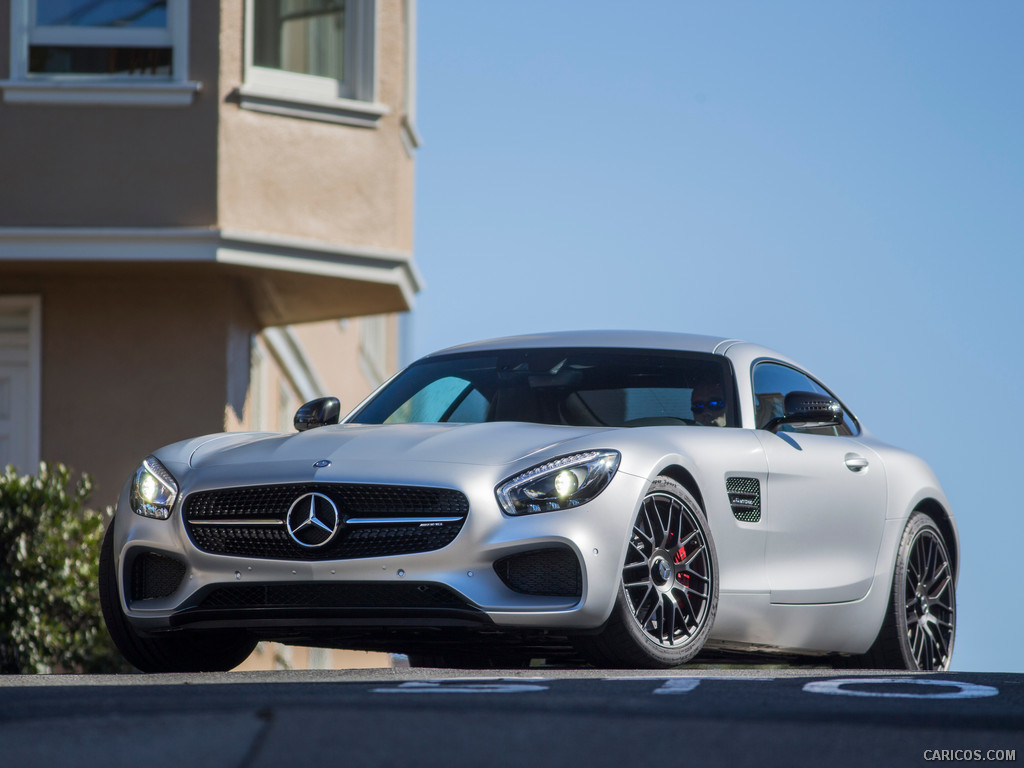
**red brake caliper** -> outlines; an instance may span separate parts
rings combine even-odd
[[[685,547],[681,546],[674,555],[674,563],[679,564],[686,560],[686,554]],[[676,577],[682,583],[684,587],[688,587],[689,575],[681,572],[677,572]]]

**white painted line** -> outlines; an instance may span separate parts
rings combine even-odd
[[[909,677],[892,677],[888,678],[852,678],[815,681],[805,684],[803,690],[810,693],[864,697],[930,699],[959,699],[993,697],[999,694],[998,689],[991,686],[948,680],[920,679]],[[854,685],[909,685],[949,687],[957,688],[957,691],[912,693],[892,691],[888,692],[851,690],[844,687]]]
[[[645,681],[652,682],[663,681],[662,685],[653,691],[653,694],[671,695],[689,693],[698,687],[702,680],[751,682],[758,681],[771,681],[775,678],[762,677],[712,676],[704,676],[700,677],[674,677],[668,678],[646,677],[626,677],[604,678],[605,682],[624,681]]]
[[[697,678],[671,678],[666,680],[662,686],[653,692],[655,694],[683,694],[688,693],[695,689],[699,686],[701,679]]]
[[[426,693],[430,694],[467,693],[512,693],[535,692],[548,690],[548,685],[539,685],[533,682],[522,682],[516,679],[503,680],[499,679],[457,679],[453,680],[427,681],[416,681],[402,683],[396,687],[371,689],[375,693],[402,693],[413,694]]]

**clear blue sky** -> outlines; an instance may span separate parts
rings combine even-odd
[[[963,548],[955,669],[1024,672],[1024,612],[1019,601],[1024,512],[1017,485],[1024,461],[1020,432],[1024,266],[1024,2],[643,2],[427,2],[419,3],[419,67],[416,255],[426,283],[413,317],[412,355],[474,339],[546,330],[617,328],[676,330],[742,338],[776,348],[808,366],[838,393],[877,437],[922,454],[938,472],[958,518]]]

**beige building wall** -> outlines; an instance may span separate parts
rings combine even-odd
[[[190,3],[189,75],[203,84],[192,104],[186,107],[153,108],[40,104],[13,104],[0,100],[0,227],[119,227],[214,226],[217,221],[217,129],[219,104],[217,32],[220,14],[217,1],[205,0]],[[0,1],[0,80],[9,75],[10,2]]]
[[[278,329],[261,332],[253,338],[250,384],[242,416],[227,408],[224,427],[230,431],[292,431],[294,412],[306,400],[321,396],[336,396],[341,403],[343,417],[398,369],[399,317],[391,314],[375,316],[292,325],[284,329],[290,336],[304,364],[309,370],[309,379],[318,385],[315,390],[304,390],[300,383],[303,372],[290,367],[268,335]]]
[[[398,369],[398,317],[392,314],[355,318],[338,322],[332,321],[291,326],[304,348],[318,351],[319,369],[328,394],[339,397],[344,415],[361,402],[368,394]]]
[[[248,381],[248,340],[257,327],[233,279],[197,269],[148,267],[120,268],[62,265],[32,274],[4,273],[0,279],[3,294],[39,295],[42,301],[41,356],[41,460],[64,463],[95,477],[92,505],[114,504],[124,481],[145,454],[165,444],[223,429],[225,406],[243,411]]]
[[[275,115],[232,106],[244,81],[243,51],[244,29],[243,0],[223,0],[219,97],[224,104],[219,125],[218,207],[220,225],[227,229],[265,231],[356,246],[412,251],[413,159],[403,148],[402,129],[405,100],[405,4],[397,0],[381,0],[376,7],[377,46],[376,57],[377,100],[391,110],[372,128],[341,126],[328,122]]]
[[[413,160],[409,149],[406,82],[407,2],[380,0],[375,5],[375,101],[388,109],[373,127],[358,127],[258,112],[239,106],[238,93],[244,82],[244,0],[190,0],[188,77],[202,86],[189,105],[165,107],[0,103],[0,228],[58,234],[70,228],[181,231],[187,228],[246,232],[345,249],[412,253]],[[95,476],[94,504],[113,503],[123,480],[146,451],[193,435],[257,425],[275,430],[291,424],[291,413],[309,395],[256,335],[264,323],[307,312],[323,317],[329,305],[342,317],[396,309],[402,297],[382,283],[324,279],[286,270],[185,263],[152,249],[132,261],[70,261],[8,261],[0,268],[0,294],[42,296],[41,459],[68,463]],[[361,345],[363,321],[354,318],[348,325],[332,320],[292,327],[325,392],[340,396],[345,412],[363,398],[383,375],[368,373]],[[388,374],[396,362],[397,320],[387,322]],[[9,41],[10,4],[0,0],[0,40]],[[252,359],[267,361],[261,382],[249,382]],[[264,411],[254,421],[247,409],[255,387]],[[0,80],[10,75],[8,57],[0,54]]]

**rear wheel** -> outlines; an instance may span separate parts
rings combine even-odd
[[[874,644],[865,655],[856,659],[858,665],[872,668],[941,671],[949,669],[955,636],[956,613],[955,586],[952,563],[944,537],[932,518],[922,512],[915,512],[907,523],[898,553],[889,604],[884,623]]]
[[[257,641],[246,633],[232,631],[184,632],[152,637],[140,635],[130,624],[122,611],[117,583],[113,549],[114,526],[111,522],[106,532],[101,551],[99,574],[99,590],[102,610],[109,634],[119,650],[128,662],[143,672],[193,672],[226,671],[235,667],[247,658],[255,647]]]
[[[718,602],[718,568],[716,551],[704,514],[694,497],[679,482],[660,476],[652,483],[643,500],[632,528],[622,569],[616,602],[608,622],[597,636],[580,637],[579,650],[595,665],[613,667],[666,668],[685,664],[701,650],[713,624]]]

